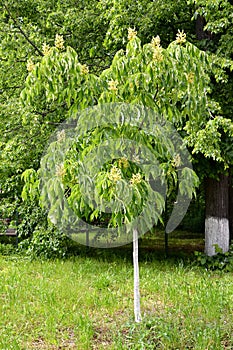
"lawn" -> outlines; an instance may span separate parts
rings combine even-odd
[[[0,256],[0,296],[1,300],[0,337],[0,349],[10,350],[51,349],[77,349],[81,350],[100,349],[173,349],[200,349],[233,349],[233,323],[232,306],[233,300],[232,273],[208,272],[183,260],[171,258],[166,260],[161,255],[151,254],[147,257],[145,251],[140,251],[141,303],[143,319],[142,324],[135,324],[133,320],[133,269],[129,251],[120,258],[113,250],[102,253],[94,250],[69,259],[62,261],[30,261],[25,258],[14,256]]]

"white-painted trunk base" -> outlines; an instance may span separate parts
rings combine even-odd
[[[216,254],[214,245],[216,244],[222,249],[223,253],[227,252],[229,249],[229,223],[228,219],[224,218],[211,217],[207,217],[205,220],[205,252],[208,256],[212,256]]]
[[[140,302],[140,298],[139,281],[139,273],[138,254],[138,232],[135,228],[133,231],[133,255],[134,275],[134,308],[135,322],[137,322],[137,323],[141,321]]]

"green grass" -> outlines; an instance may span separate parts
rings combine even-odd
[[[76,349],[80,350],[101,349],[167,349],[179,349],[216,350],[233,348],[233,324],[232,305],[233,301],[232,274],[208,272],[180,260],[172,258],[167,260],[152,255],[147,259],[142,256],[145,252],[141,250],[140,274],[141,304],[143,319],[142,324],[135,324],[133,317],[133,269],[129,250],[120,258],[113,250],[102,253],[97,250],[92,250],[85,256],[81,255],[66,261],[31,261],[15,256],[8,257],[0,256],[0,349],[10,350],[53,349]]]

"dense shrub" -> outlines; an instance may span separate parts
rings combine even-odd
[[[10,244],[0,243],[0,255],[8,256],[16,253],[16,246],[12,244]]]
[[[44,228],[37,228],[33,233],[32,237],[27,238],[20,242],[19,246],[19,250],[26,253],[30,258],[35,259],[37,258],[48,259],[64,258],[68,256],[69,247],[71,243],[70,242],[71,240],[65,235],[61,233],[56,229],[50,225],[47,230]]]

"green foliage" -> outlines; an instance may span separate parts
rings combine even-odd
[[[15,1],[9,0],[1,0],[0,5],[2,10],[0,16],[0,60],[1,64],[0,79],[0,104],[1,114],[0,127],[1,131],[0,146],[0,198],[1,202],[6,198],[10,204],[20,198],[22,187],[21,173],[25,170],[31,168],[37,170],[48,136],[53,128],[54,124],[45,125],[41,126],[41,122],[48,113],[54,118],[53,123],[55,122],[56,110],[52,112],[50,106],[40,114],[41,109],[34,108],[35,115],[30,125],[23,125],[23,112],[18,97],[23,88],[26,77],[28,73],[27,68],[30,60],[36,63],[43,55],[43,47],[44,43],[53,47],[56,34],[63,35],[67,44],[75,47],[78,52],[80,61],[84,63],[89,60],[91,71],[101,71],[108,63],[110,58],[102,44],[107,27],[105,22],[101,18],[101,9],[97,9],[98,1],[88,2],[84,1],[78,2],[74,0],[65,1],[53,1],[49,2],[42,0]]]
[[[183,129],[182,134],[188,146],[192,148],[194,155],[203,154],[205,158],[214,160],[227,166],[231,160],[230,156],[226,157],[221,141],[223,132],[231,140],[233,131],[231,119],[222,118],[219,104],[210,98],[211,88],[210,76],[222,72],[221,63],[212,58],[189,43],[180,46],[177,41],[170,44],[166,50],[161,47],[159,41],[142,46],[138,38],[134,37],[127,45],[125,54],[122,49],[115,55],[110,68],[102,72],[100,77],[90,74],[86,70],[78,61],[77,55],[74,50],[68,47],[63,53],[55,49],[39,63],[35,67],[29,75],[26,82],[26,86],[21,95],[22,102],[30,107],[24,118],[25,124],[33,125],[32,110],[36,108],[42,114],[49,109],[56,109],[56,116],[45,113],[45,117],[42,121],[43,129],[47,129],[49,122],[60,122],[64,115],[68,116],[93,105],[106,103],[121,102],[144,105],[151,108],[174,124],[179,131]]]
[[[218,139],[208,129],[208,142],[198,146],[204,136],[197,133],[206,126],[210,114],[216,111],[218,105],[208,97],[211,91],[209,73],[212,68],[213,59],[186,41],[185,35],[179,33],[176,40],[165,49],[161,47],[159,37],[154,38],[150,44],[142,45],[134,30],[129,29],[129,40],[125,52],[121,50],[116,54],[110,67],[99,76],[88,73],[87,67],[80,64],[75,50],[68,47],[63,51],[55,47],[32,68],[20,97],[25,106],[24,124],[33,125],[33,109],[55,108],[57,121],[66,116],[73,116],[79,112],[78,129],[80,137],[65,157],[61,158],[59,149],[69,149],[70,145],[66,145],[66,135],[58,135],[56,140],[50,144],[48,153],[43,160],[42,168],[50,168],[54,176],[52,180],[45,176],[42,202],[50,204],[48,216],[53,223],[58,224],[57,217],[67,215],[60,200],[66,190],[68,203],[77,215],[90,223],[97,221],[100,225],[119,228],[126,222],[130,222],[145,209],[145,199],[151,198],[151,205],[147,209],[145,222],[150,226],[151,222],[150,215],[156,202],[159,209],[157,214],[158,218],[165,203],[157,196],[153,202],[147,182],[146,174],[130,165],[126,171],[118,164],[122,155],[104,165],[94,178],[94,183],[88,183],[88,193],[94,192],[94,198],[100,209],[96,210],[90,202],[86,202],[83,194],[87,190],[76,179],[85,168],[86,156],[95,150],[101,159],[102,147],[110,139],[128,139],[145,146],[160,162],[160,167],[157,172],[163,182],[167,179],[169,195],[177,187],[179,175],[179,191],[191,197],[198,182],[193,172],[184,166],[178,175],[181,160],[169,139],[168,133],[155,130],[154,126],[158,122],[148,113],[147,129],[154,130],[154,134],[141,130],[137,126],[145,124],[144,110],[137,106],[149,107],[162,119],[171,121],[182,134],[184,140],[196,153],[200,152],[221,162],[225,162],[220,153]],[[128,103],[138,108],[139,121],[132,118],[120,127],[120,112],[114,111],[113,117],[109,116],[105,123],[103,117],[104,107],[111,103],[119,104]],[[101,204],[114,199],[114,207],[112,215],[102,213]],[[126,186],[136,176],[140,176],[140,182],[127,193]],[[134,198],[123,208],[124,214],[119,209],[123,207],[120,193],[124,194],[123,198]],[[80,114],[82,110],[98,104],[100,111],[96,108],[89,110],[90,115]],[[43,128],[50,122],[51,115],[47,114],[43,120]],[[30,192],[30,179],[25,178],[27,182],[24,194]],[[118,180],[110,180],[111,172],[115,169]],[[232,127],[225,122],[225,133]],[[88,166],[91,170],[94,166],[90,159]],[[123,154],[128,146],[122,148]],[[113,141],[117,150],[117,141]]]
[[[67,256],[70,243],[70,239],[48,223],[47,214],[46,210],[45,210],[39,206],[39,182],[37,174],[33,169],[28,169],[23,174],[25,185],[23,189],[24,201],[18,210],[18,214],[20,218],[20,221],[17,229],[20,241],[19,246],[19,251],[32,259],[40,258],[43,259],[49,259],[64,258]]]
[[[17,251],[16,246],[12,244],[0,243],[0,255],[5,256],[15,255]]]
[[[218,247],[218,245],[215,245],[215,250],[217,254],[212,256],[207,256],[206,254],[199,252],[195,252],[196,260],[198,264],[205,268],[209,270],[223,270],[227,272],[232,272],[233,270],[233,245],[231,245],[229,251],[225,253],[223,253],[221,248]]]
[[[16,213],[16,210],[17,206],[15,202],[10,204],[9,202],[5,200],[6,201],[2,201],[0,207],[0,215],[1,219],[12,218],[14,218]]]
[[[118,50],[122,48],[127,41],[127,30],[129,27],[137,29],[140,38],[144,44],[151,40],[153,36],[160,35],[163,41],[163,46],[166,46],[175,39],[176,34],[179,29],[189,33],[189,40],[193,38],[194,30],[194,25],[190,19],[190,15],[192,12],[192,6],[187,5],[187,1],[181,0],[175,1],[167,1],[159,0],[155,1],[141,0],[136,2],[132,0],[123,0],[121,1],[107,0],[101,3],[103,13],[102,16],[107,19],[108,27],[103,44],[109,49],[113,49]]]
[[[189,5],[194,5],[193,20],[197,20],[201,16],[205,31],[203,36],[207,37],[196,44],[216,54],[214,61],[218,62],[214,70],[214,74],[215,78],[212,77],[212,96],[219,106],[218,112],[213,114],[207,125],[208,130],[203,129],[200,133],[201,138],[198,144],[199,149],[203,148],[204,143],[208,144],[208,138],[207,134],[211,130],[212,134],[215,134],[216,139],[221,146],[217,148],[218,156],[212,145],[209,150],[212,154],[216,155],[218,160],[220,153],[224,157],[228,166],[232,166],[233,153],[232,142],[232,117],[233,113],[232,76],[232,72],[233,66],[232,61],[233,57],[232,24],[232,15],[233,5],[232,1],[224,0],[207,1],[199,0],[188,1]],[[222,172],[222,168],[217,162],[215,165],[206,163],[203,167],[200,161],[200,171],[207,176],[211,172],[215,177],[217,172]],[[226,134],[225,129],[225,123],[231,125]],[[213,146],[217,143],[213,140],[212,144]]]
[[[102,102],[118,102],[143,103],[172,121],[190,149],[200,179],[207,175],[215,175],[233,164],[232,131],[233,96],[232,91],[232,16],[232,2],[227,0],[153,1],[122,1],[118,2],[111,0],[86,2],[73,0],[63,1],[29,0],[25,1],[1,0],[2,10],[0,17],[0,59],[1,63],[0,82],[1,135],[0,144],[0,194],[1,206],[18,206],[23,185],[22,174],[27,168],[37,170],[47,141],[57,124],[64,120],[73,113]],[[201,54],[194,46],[169,44],[175,37],[178,29],[184,29],[187,34],[187,39],[205,50],[214,52],[217,56],[204,64],[207,55]],[[209,38],[199,41],[195,37],[195,21],[198,14],[205,17]],[[158,49],[156,55],[149,44],[142,46],[158,34],[161,34],[163,48],[168,46],[168,50]],[[35,71],[30,73],[26,81],[26,88],[22,96],[27,105],[24,109],[18,98],[25,85],[28,59],[36,64]],[[136,38],[129,42],[125,51],[128,26],[137,29],[141,42]],[[67,48],[63,50],[54,48],[54,39],[56,34],[63,35]],[[48,56],[44,55],[43,48],[44,42],[53,48]],[[32,184],[24,187],[24,198],[32,192]],[[168,178],[171,184],[175,185],[175,171]],[[151,63],[151,56],[165,59]],[[118,49],[123,49],[116,54],[112,63],[113,56]],[[86,63],[90,72],[94,74],[87,73]]]
[[[205,29],[216,36],[212,38],[216,42],[214,49],[219,54],[225,57],[229,57],[233,58],[232,27],[233,22],[231,14],[232,14],[233,6],[232,2],[228,0],[213,0],[215,1],[207,0],[189,0],[188,3],[190,4],[192,3],[196,5],[196,10],[193,16],[196,18],[198,14],[204,17],[206,21]]]
[[[23,201],[27,201],[29,198],[30,202],[37,201],[38,201],[39,197],[38,187],[39,185],[39,181],[37,173],[34,169],[26,169],[22,175],[22,179],[23,179],[25,184],[23,188],[21,196]]]
[[[37,228],[38,226],[43,227],[45,231],[46,231],[48,224],[47,219],[47,215],[46,211],[41,208],[38,203],[39,202],[32,202],[26,201],[21,204],[18,208],[19,223],[18,226],[18,233],[20,240],[24,240],[23,239],[32,237],[33,233]]]
[[[35,259],[39,258],[44,259],[61,259],[66,257],[68,252],[69,238],[65,235],[60,232],[53,227],[49,227],[46,231],[43,227],[41,228],[38,227],[33,233],[32,237],[23,240],[19,245],[19,251],[21,251],[31,258],[31,259]]]

